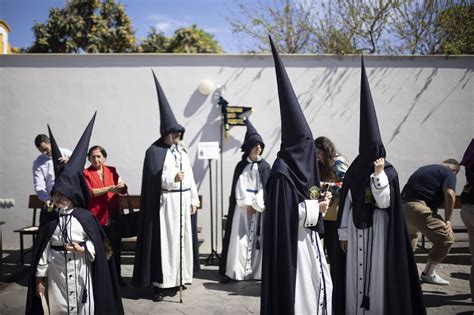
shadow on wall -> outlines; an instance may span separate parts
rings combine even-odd
[[[203,95],[198,91],[200,90],[196,89],[191,96],[191,97],[186,105],[184,109],[184,117],[188,118],[189,117],[193,116],[199,109],[204,107],[202,105],[206,102],[207,98],[208,97]]]

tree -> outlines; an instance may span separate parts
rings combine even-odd
[[[272,36],[273,40],[282,52],[287,53],[293,53],[310,52],[311,48],[308,44],[312,42],[313,28],[314,1],[300,2],[297,4],[290,0],[274,0],[274,6],[268,5],[261,0],[257,0],[258,9],[253,9],[243,4],[242,2],[238,3],[239,12],[240,16],[231,17],[227,19],[230,24],[232,33],[238,38],[242,44],[247,36],[251,40],[250,44],[258,51],[269,51],[268,34]]]
[[[473,5],[467,0],[354,0],[274,0],[271,4],[258,0],[259,9],[254,9],[241,3],[239,5],[239,15],[228,18],[233,33],[240,41],[251,45],[250,51],[268,51],[268,34],[272,35],[282,51],[289,53],[319,53],[342,54],[362,52],[372,54],[384,53],[389,54],[456,54],[473,53]]]
[[[325,3],[324,0],[321,4],[321,9],[318,18],[314,20],[313,32],[315,40],[315,48],[313,52],[317,53],[334,54],[338,54],[338,55],[359,53],[355,45],[354,34],[352,33],[342,25],[338,14],[335,12],[334,7],[331,2]]]
[[[185,28],[180,28],[175,31],[174,35],[171,39],[169,45],[166,50],[166,52],[175,53],[222,53],[223,50],[218,42],[214,40],[213,35],[203,30],[198,28],[194,23],[191,27]]]
[[[70,0],[63,9],[55,8],[50,8],[48,19],[46,23],[37,23],[33,26],[34,38],[33,44],[27,51],[37,53],[75,53],[86,52],[90,53],[103,52],[131,52],[134,46],[135,40],[131,21],[126,14],[123,5],[115,3],[115,0]]]
[[[397,1],[372,1],[350,0],[336,0],[334,3],[335,11],[342,22],[342,29],[353,37],[354,45],[360,51],[371,54],[384,52],[384,43],[385,39],[387,22]]]
[[[436,22],[439,26],[440,47],[439,52],[443,54],[474,54],[474,4],[470,3],[470,1],[460,1],[460,2],[444,9],[437,17]]]
[[[136,47],[135,52],[146,53],[163,53],[167,51],[169,44],[169,40],[162,31],[157,30],[155,27],[151,27],[149,32],[146,38],[142,40],[141,44]]]

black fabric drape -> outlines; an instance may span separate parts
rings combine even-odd
[[[161,138],[149,147],[146,153],[143,170],[140,206],[140,219],[136,247],[136,251],[133,274],[132,283],[135,287],[149,287],[152,282],[163,282],[161,258],[160,219],[159,213],[160,209],[161,181],[163,166],[167,151],[169,147]]]
[[[89,239],[94,244],[95,252],[95,260],[91,263],[92,281],[94,290],[94,306],[96,314],[124,314],[120,291],[115,269],[113,258],[107,259],[104,244],[104,242],[108,241],[103,230],[94,215],[88,210],[81,208],[77,208],[71,213],[81,224]],[[36,294],[36,272],[38,263],[59,221],[57,212],[53,212],[48,214],[38,231],[33,250],[31,269],[25,314],[43,314],[41,300]]]

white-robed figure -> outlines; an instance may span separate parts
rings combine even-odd
[[[112,260],[108,259],[111,255],[105,234],[94,215],[87,209],[90,198],[90,192],[87,184],[83,176],[86,155],[95,119],[94,115],[79,141],[68,163],[61,167],[58,161],[61,154],[50,129],[50,136],[56,181],[52,189],[53,201],[56,208],[48,212],[38,232],[33,249],[30,280],[25,314],[123,314],[123,308],[119,291],[117,277]]]
[[[341,191],[338,218],[338,244],[334,244],[334,252],[332,264],[334,289],[333,308],[335,314],[404,314],[425,314],[416,265],[408,238],[402,207],[397,173],[394,167],[385,159],[386,155],[362,58],[360,110],[359,154],[347,170]]]
[[[68,208],[71,204],[70,200],[65,198],[62,194],[57,193],[53,195],[54,204],[59,207],[59,222],[55,230],[38,263],[36,273],[36,277],[43,277],[47,279],[49,309],[51,314],[59,314],[63,313],[76,314],[94,314],[94,298],[89,298],[94,296],[92,281],[91,263],[95,260],[95,248],[81,224],[72,214],[74,208]],[[67,252],[64,244],[78,244],[76,245],[66,245]],[[88,298],[84,299],[84,293]]]
[[[167,152],[163,166],[161,189],[160,214],[161,229],[160,233],[161,239],[161,257],[163,277],[163,282],[153,282],[153,285],[162,288],[171,288],[180,286],[180,244],[179,239],[181,228],[183,235],[183,243],[181,247],[183,263],[182,264],[182,284],[191,284],[193,276],[193,258],[192,243],[191,220],[191,212],[194,213],[199,205],[199,200],[196,186],[190,161],[179,136],[169,141],[173,143]],[[172,133],[169,137],[173,137]],[[180,221],[182,225],[180,228]]]
[[[231,280],[260,280],[261,278],[263,220],[265,205],[265,188],[271,166],[261,157],[264,149],[263,140],[249,120],[246,120],[247,130],[243,144],[241,148],[243,152],[242,159],[236,166],[233,177],[227,222],[226,226],[219,272],[222,278],[220,282],[225,283]]]
[[[263,249],[261,314],[332,314],[332,283],[329,269],[318,233],[323,226],[322,214],[326,212],[331,198],[331,193],[321,193],[316,157],[316,148],[313,135],[305,118],[281,60],[272,41],[270,40],[275,66],[278,88],[282,131],[280,150],[274,163],[268,180],[264,228],[264,245]]]
[[[372,198],[375,204],[375,208],[373,214],[373,224],[371,228],[363,229],[358,229],[355,225],[353,219],[353,210],[351,190],[349,189],[344,204],[342,217],[338,231],[339,241],[341,241],[347,254],[346,275],[358,275],[357,277],[353,276],[346,277],[346,314],[383,314],[384,310],[384,289],[385,285],[384,278],[386,250],[388,215],[386,209],[390,207],[390,187],[388,178],[384,171],[384,166],[385,162],[382,157],[374,162],[375,172],[370,175],[370,193],[367,198]],[[364,295],[370,296],[370,310],[365,310],[360,307],[364,299]]]
[[[199,199],[190,161],[182,142],[185,128],[178,124],[164,93],[155,75],[154,76],[157,93],[160,111],[160,138],[147,149],[143,170],[140,210],[142,214],[139,225],[132,283],[137,287],[148,287],[153,286],[153,301],[162,301],[165,293],[162,289],[179,288],[181,284],[191,284],[193,275],[193,255],[191,221],[191,214],[195,213],[199,205]]]

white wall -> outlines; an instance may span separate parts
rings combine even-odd
[[[155,71],[179,122],[186,127],[185,141],[192,160],[199,191],[204,197],[204,207],[200,212],[199,225],[202,225],[206,240],[202,252],[209,251],[209,184],[207,163],[196,159],[197,143],[201,141],[219,141],[220,108],[216,106],[214,96],[204,97],[196,90],[201,80],[208,79],[227,87],[225,97],[231,105],[255,107],[251,119],[266,142],[264,157],[272,164],[279,148],[280,140],[280,122],[277,90],[272,57],[268,55],[8,55],[0,56],[0,198],[15,198],[16,206],[10,209],[0,209],[0,221],[7,221],[3,228],[4,249],[19,248],[18,235],[11,232],[16,228],[30,224],[31,211],[27,209],[27,196],[33,193],[31,163],[39,153],[32,142],[38,133],[47,133],[46,123],[50,124],[60,146],[72,149],[94,111],[98,113],[91,143],[103,145],[109,153],[108,164],[116,166],[120,174],[127,182],[132,194],[140,194],[142,165],[145,150],[159,135],[159,111],[151,69]],[[450,156],[460,160],[464,151],[474,134],[473,87],[473,57],[400,57],[366,56],[365,62],[383,139],[387,148],[388,159],[397,167],[402,186],[414,170],[424,164],[437,163]],[[332,139],[342,154],[351,160],[356,156],[358,148],[360,58],[356,56],[338,57],[334,56],[295,55],[282,57],[315,137],[323,134]],[[230,133],[230,141],[224,144],[224,213],[227,213],[227,203],[234,166],[240,158],[239,148],[246,128],[234,127]],[[457,193],[461,191],[464,180],[464,170],[458,176]]]

